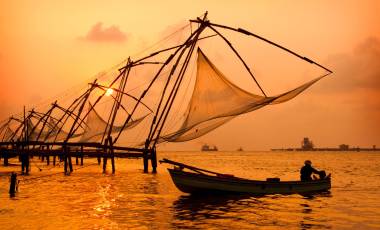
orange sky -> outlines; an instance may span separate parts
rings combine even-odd
[[[309,136],[317,146],[336,146],[342,143],[358,146],[380,146],[380,34],[379,21],[380,3],[375,1],[196,1],[186,2],[176,1],[64,1],[0,1],[0,118],[4,119],[11,114],[20,111],[23,105],[31,105],[51,97],[89,79],[97,73],[140,51],[161,38],[170,31],[179,27],[190,19],[209,11],[209,19],[214,22],[244,28],[278,42],[329,67],[335,72],[332,76],[318,83],[305,93],[285,104],[266,108],[240,117],[206,136],[186,144],[166,145],[170,148],[198,149],[201,143],[217,144],[221,149],[233,150],[241,146],[246,149],[269,149],[273,147],[298,146],[303,136]],[[275,82],[270,82],[267,87],[276,88]]]

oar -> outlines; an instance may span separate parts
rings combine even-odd
[[[192,170],[199,173],[204,172],[217,175],[218,176],[224,176],[229,175],[227,176],[231,176],[233,175],[225,174],[224,174],[207,170],[199,168],[192,166],[177,162],[164,158],[165,159],[158,161],[161,163],[166,163],[174,165],[185,168]]]

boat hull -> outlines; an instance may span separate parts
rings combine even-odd
[[[185,193],[210,193],[208,192],[217,193],[243,193],[255,195],[259,195],[276,194],[311,193],[330,190],[331,186],[331,179],[329,178],[321,180],[305,181],[285,181],[281,182],[267,181],[261,181],[244,179],[233,177],[223,177],[213,176],[188,172],[172,169],[168,169],[174,183],[179,190]]]

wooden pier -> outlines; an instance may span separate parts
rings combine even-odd
[[[73,161],[72,159],[74,156],[77,166],[80,159],[80,165],[83,165],[84,158],[97,158],[99,166],[101,164],[101,160],[103,160],[103,172],[106,172],[107,168],[108,158],[111,161],[112,173],[116,172],[115,158],[143,158],[144,172],[147,173],[150,159],[153,173],[156,173],[157,163],[156,149],[149,149],[125,147],[109,145],[103,145],[99,143],[68,143],[62,142],[48,143],[36,141],[32,141],[30,142],[0,142],[0,159],[3,159],[3,165],[8,167],[8,159],[13,158],[19,158],[21,165],[21,172],[27,175],[30,171],[30,158],[36,157],[40,157],[43,162],[46,158],[46,165],[56,165],[57,161],[64,162],[64,172],[67,174],[73,172]]]

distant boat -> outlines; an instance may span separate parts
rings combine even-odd
[[[242,147],[240,147],[236,150],[239,151],[244,151]]]
[[[201,151],[218,151],[218,148],[214,145],[212,149],[209,145],[205,144],[201,147]]]

